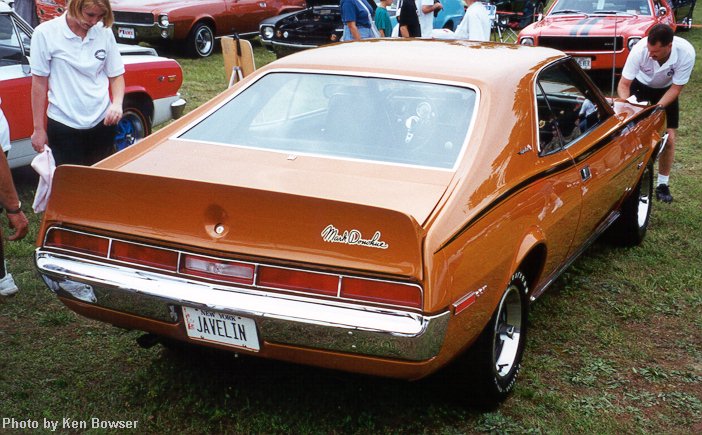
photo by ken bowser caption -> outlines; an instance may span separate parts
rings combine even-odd
[[[2,429],[7,430],[14,430],[41,429],[51,431],[71,429],[137,429],[138,424],[138,420],[105,420],[94,417],[85,420],[69,418],[55,419],[44,418],[39,420],[10,418],[2,417]]]

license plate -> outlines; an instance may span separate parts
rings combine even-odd
[[[128,39],[135,39],[135,32],[133,28],[120,28],[122,27],[118,28],[118,36],[119,38]]]
[[[185,321],[186,329],[188,335],[191,339],[204,341],[253,350],[260,351],[260,346],[257,334],[255,320],[231,314],[183,306],[182,308]]]
[[[587,70],[591,69],[591,63],[592,61],[590,57],[574,57],[575,60],[579,65],[582,69]]]

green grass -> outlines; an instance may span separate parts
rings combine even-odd
[[[137,433],[485,433],[702,433],[702,201],[702,60],[698,60],[691,83],[686,86],[682,100],[682,117],[676,161],[671,184],[676,201],[669,205],[656,204],[646,242],[634,249],[619,249],[597,242],[531,309],[529,337],[522,374],[514,395],[496,411],[488,412],[464,407],[454,397],[471,391],[457,391],[448,378],[440,377],[412,383],[381,379],[205,351],[179,353],[159,347],[140,349],[133,340],[140,335],[79,317],[59,303],[37,276],[31,256],[39,219],[33,215],[31,234],[21,243],[6,243],[10,269],[22,290],[16,297],[0,299],[0,418],[37,421],[70,419],[90,423],[90,419],[139,421]],[[206,60],[179,59],[186,73],[183,91],[192,109],[225,88],[221,54]],[[23,201],[30,204],[36,180],[28,169],[14,172]],[[683,35],[699,48],[702,44],[702,29],[697,28]],[[271,56],[258,49],[259,66]],[[92,433],[104,433],[108,430],[87,430]],[[0,433],[12,432],[0,426]]]

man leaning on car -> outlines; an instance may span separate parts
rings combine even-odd
[[[669,188],[669,177],[673,162],[679,114],[678,98],[684,86],[689,80],[695,61],[695,49],[689,42],[682,38],[675,36],[672,28],[665,24],[657,24],[651,28],[647,36],[636,44],[627,58],[617,90],[619,97],[627,99],[633,94],[638,101],[656,104],[666,110],[668,141],[660,156],[658,181],[656,189],[656,199],[668,203],[674,200]]]

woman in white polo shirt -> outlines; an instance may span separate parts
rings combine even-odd
[[[109,0],[72,0],[66,13],[62,16],[39,25],[34,32],[31,45],[32,101],[34,131],[31,138],[33,148],[41,153],[47,143],[51,148],[57,165],[70,164],[92,165],[112,153],[116,125],[121,118],[124,93],[124,66],[113,35],[109,27],[113,22],[113,14]]]

